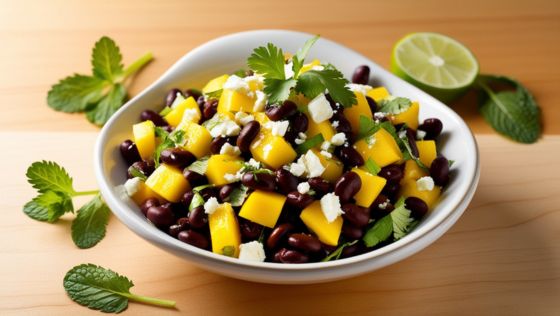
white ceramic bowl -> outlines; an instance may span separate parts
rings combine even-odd
[[[222,73],[230,73],[241,68],[246,68],[245,62],[253,48],[271,42],[289,52],[295,52],[312,34],[279,30],[260,30],[233,34],[213,40],[187,53],[155,82],[124,105],[109,121],[102,130],[97,141],[94,154],[95,173],[103,196],[114,214],[133,231],[148,241],[204,269],[239,279],[270,283],[312,283],[329,281],[354,276],[381,268],[410,256],[431,244],[454,224],[469,204],[476,188],[479,176],[479,159],[477,145],[471,132],[463,120],[452,110],[437,100],[413,86],[396,77],[366,57],[346,47],[324,38],[319,39],[310,51],[308,60],[316,58],[325,63],[332,63],[349,78],[356,66],[364,64],[370,66],[372,82],[386,87],[393,95],[407,97],[421,102],[420,118],[437,117],[443,122],[444,127],[439,150],[449,159],[454,160],[452,181],[443,194],[439,203],[414,230],[403,238],[378,250],[350,258],[323,263],[293,264],[260,263],[245,262],[196,248],[180,241],[160,231],[150,224],[131,200],[123,198],[117,187],[126,181],[126,167],[119,153],[118,146],[124,139],[131,138],[131,126],[138,121],[140,113],[146,109],[160,110],[167,91],[172,88],[200,87],[208,80]]]

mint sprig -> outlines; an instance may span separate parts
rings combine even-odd
[[[72,222],[71,233],[74,243],[80,248],[84,249],[93,247],[95,245],[104,238],[106,231],[106,227],[109,221],[110,211],[106,204],[102,200],[99,194],[79,209],[77,215],[76,219]]]

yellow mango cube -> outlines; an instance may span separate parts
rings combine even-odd
[[[149,160],[154,153],[156,145],[155,126],[153,122],[148,120],[143,122],[139,123],[133,125],[133,131],[134,141],[140,155],[143,160]]]
[[[311,149],[314,154],[318,157],[322,165],[325,169],[321,176],[324,179],[332,183],[336,182],[342,175],[344,166],[341,161],[334,156],[334,155],[330,158],[326,157],[320,153],[320,151],[314,148],[315,149]]]
[[[274,135],[264,132],[266,133],[259,133],[250,146],[251,153],[256,160],[263,163],[269,167],[276,169],[280,168],[280,167],[293,161],[297,155],[295,151],[289,143],[284,140],[281,136]]]
[[[201,113],[198,105],[196,101],[193,97],[188,97],[186,100],[180,103],[166,115],[164,118],[171,126],[175,127],[179,125],[182,121],[186,110],[193,110],[197,113],[193,117],[188,120],[197,124],[201,117]]]
[[[255,99],[244,94],[233,90],[228,89],[224,89],[219,100],[217,111],[219,113],[244,112],[252,112],[255,103]]]
[[[362,93],[358,92],[354,92],[357,100],[356,104],[349,107],[344,108],[343,113],[350,123],[353,132],[357,134],[359,130],[359,124],[360,116],[364,116],[368,118],[372,118],[373,116],[371,110],[367,101],[365,97]]]
[[[408,160],[405,162],[403,180],[402,178],[401,183],[403,183],[407,181],[415,181],[420,178],[426,176],[428,176],[428,173],[419,167],[417,163],[413,160]]]
[[[433,160],[437,157],[437,153],[436,144],[434,140],[419,140],[421,141],[416,141],[417,149],[418,147],[419,156],[419,160],[428,168],[430,167]]]
[[[158,195],[171,202],[178,202],[184,193],[190,189],[190,185],[183,175],[182,171],[174,167],[165,164],[161,164],[148,178],[146,181],[146,186],[148,187]]]
[[[257,112],[253,113],[254,120],[260,123],[261,127],[260,131],[263,132],[268,132],[268,129],[264,129],[263,126],[268,122],[270,122],[270,120],[267,115],[263,112]]]
[[[353,168],[352,171],[356,173],[360,177],[361,181],[361,188],[354,196],[357,205],[364,207],[369,207],[381,192],[385,185],[387,181],[386,179],[372,174],[366,171],[357,168]]]
[[[183,122],[176,128],[185,131],[184,137],[186,141],[183,147],[194,155],[199,159],[209,154],[210,152],[210,145],[212,141],[212,137],[206,128],[198,124],[190,122]]]
[[[376,103],[377,103],[391,95],[390,94],[385,87],[378,87],[372,89],[367,92],[367,96],[371,97]]]
[[[217,185],[222,185],[227,184],[233,182],[233,179],[227,179],[229,177],[225,175],[235,175],[243,166],[243,160],[237,156],[226,155],[219,154],[221,155],[213,155],[209,158],[207,170],[206,175],[210,183]]]
[[[241,241],[241,236],[237,219],[231,204],[227,203],[223,203],[213,213],[208,216],[208,220],[212,246],[212,252],[223,255],[228,255],[234,257],[238,257],[239,253],[239,248]]]
[[[300,74],[302,74],[310,70],[315,66],[319,66],[320,65],[320,61],[318,59],[314,59],[311,63],[305,64],[301,67],[300,72]]]
[[[319,201],[315,201],[304,209],[299,216],[309,230],[316,234],[319,240],[325,244],[332,246],[337,246],[343,223],[343,218],[340,216],[336,218],[333,222],[329,223],[323,213]]]
[[[406,198],[411,196],[416,197],[424,201],[428,206],[430,210],[435,206],[440,195],[441,191],[441,187],[436,186],[430,191],[418,191],[416,180],[409,180],[404,182],[401,186],[399,193],[399,195]]]
[[[223,85],[227,80],[230,76],[226,74],[223,75],[215,78],[211,80],[203,87],[202,92],[205,94],[216,91],[222,89]]]
[[[140,205],[145,201],[150,198],[155,198],[159,200],[161,202],[165,200],[162,198],[148,187],[142,179],[141,181],[138,177],[138,184],[137,191],[133,193],[130,197],[137,205]]]
[[[395,125],[400,124],[405,124],[409,127],[415,130],[417,129],[419,124],[418,120],[419,110],[419,106],[418,102],[412,102],[411,106],[405,111],[401,113],[394,115],[392,119],[392,123]]]
[[[366,161],[370,157],[378,166],[383,167],[399,161],[403,158],[402,154],[396,142],[389,132],[382,128],[373,135],[360,140],[353,145]]]
[[[239,213],[239,216],[246,219],[269,228],[273,228],[275,225],[280,215],[284,204],[286,200],[286,196],[272,192],[267,192],[259,190],[256,190],[251,193],[243,205]]]
[[[318,134],[322,134],[324,140],[329,141],[330,141],[332,137],[336,134],[336,131],[332,126],[329,120],[324,121],[320,123],[317,123],[313,121],[313,120],[308,113],[307,115],[308,119],[308,129],[306,133],[308,136],[308,138],[312,137]]]

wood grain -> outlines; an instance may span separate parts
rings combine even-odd
[[[90,71],[89,58],[92,45],[101,35],[110,35],[120,44],[126,62],[130,62],[148,50],[154,53],[156,60],[137,77],[130,90],[135,95],[156,79],[179,58],[194,47],[214,38],[228,33],[252,29],[273,28],[291,29],[320,34],[355,49],[386,67],[389,63],[391,48],[397,40],[409,32],[426,31],[443,32],[461,41],[471,48],[479,60],[482,72],[509,75],[521,80],[535,95],[542,108],[545,133],[560,133],[560,124],[556,124],[560,116],[560,96],[557,91],[560,80],[560,3],[555,0],[520,1],[516,0],[480,1],[409,1],[302,1],[286,0],[281,2],[265,1],[108,1],[18,1],[0,0],[0,70],[0,101],[3,111],[0,121],[0,130],[95,131],[95,127],[84,121],[83,116],[52,112],[46,105],[46,94],[50,86],[62,78],[75,72],[86,73]],[[464,117],[475,132],[492,133],[491,129],[477,113],[475,96],[469,96],[452,105]]]
[[[132,292],[175,300],[179,310],[171,311],[133,303],[127,312],[132,315],[176,315],[282,315],[287,308],[293,315],[328,314],[362,315],[367,314],[400,315],[416,314],[433,315],[554,315],[559,311],[560,279],[560,196],[558,192],[560,169],[556,168],[560,145],[560,136],[547,136],[538,144],[531,146],[517,145],[495,136],[478,136],[482,162],[482,176],[478,190],[471,205],[455,226],[439,240],[422,252],[387,268],[352,279],[326,284],[299,286],[282,286],[258,284],[231,279],[204,271],[151,245],[135,235],[113,217],[108,227],[107,237],[93,249],[79,251],[70,239],[70,215],[55,224],[40,223],[27,218],[21,211],[22,205],[35,194],[23,176],[28,165],[36,159],[53,159],[67,167],[79,190],[95,187],[91,151],[96,133],[12,133],[0,132],[8,165],[3,164],[2,175],[9,180],[0,182],[0,205],[4,220],[0,222],[0,314],[35,315],[70,315],[95,313],[72,302],[66,297],[62,285],[63,275],[74,265],[89,262],[105,266],[130,277],[136,284]]]

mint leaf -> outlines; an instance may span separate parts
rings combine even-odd
[[[306,141],[301,144],[296,148],[296,152],[300,155],[305,153],[309,150],[323,143],[324,142],[324,138],[322,134],[317,134],[312,137],[308,138]]]
[[[296,86],[297,81],[293,78],[285,80],[270,78],[266,78],[264,81],[264,86],[265,84],[264,91],[268,97],[269,104],[280,103],[286,100],[290,95],[291,89]]]
[[[60,192],[72,196],[76,193],[73,188],[73,181],[64,168],[60,166],[56,163],[51,161],[41,161],[39,162],[34,162],[27,170],[26,175],[29,183],[40,193],[44,193],[48,191]]]
[[[356,98],[353,92],[349,90],[345,85],[349,82],[343,77],[342,73],[331,65],[327,65],[322,71],[315,70],[311,70],[304,73],[299,76],[296,88],[297,91],[303,93],[308,98],[312,99],[327,89],[333,100],[345,107],[350,107],[356,103]]]
[[[110,211],[106,204],[102,200],[99,194],[79,209],[76,218],[72,224],[72,238],[75,244],[80,248],[91,248],[104,238],[106,231],[106,226],[109,220]]]
[[[53,110],[71,113],[85,111],[91,103],[93,104],[99,101],[103,95],[103,89],[108,85],[104,81],[98,78],[94,77],[77,74],[63,79],[53,86],[51,88],[47,96],[47,103]]]
[[[510,78],[503,76],[496,76],[482,75],[477,82],[478,84],[486,94],[486,98],[481,98],[479,102],[479,111],[485,119],[497,132],[518,142],[525,143],[533,143],[537,141],[540,136],[541,132],[540,109],[530,92],[520,83]],[[490,85],[499,84],[505,85],[514,89],[513,91],[501,91],[495,92]]]
[[[365,234],[363,238],[364,243],[368,247],[372,247],[386,240],[390,237],[393,232],[393,224],[391,216],[387,215],[382,218],[375,223],[372,228],[369,229]]]
[[[303,47],[297,51],[296,55],[292,58],[292,61],[293,65],[292,69],[294,73],[294,78],[297,78],[302,67],[304,63],[306,57],[310,49],[319,38],[321,36],[317,35],[312,38],[306,41]]]
[[[97,125],[102,125],[107,122],[112,115],[122,106],[127,96],[127,92],[122,84],[117,84],[110,90],[109,94],[104,97],[97,105],[88,111],[87,110],[86,116],[89,121]]]
[[[271,43],[268,43],[266,47],[262,46],[254,49],[247,62],[250,69],[257,73],[262,74],[265,78],[274,79],[285,80],[284,61],[284,56],[282,50]]]
[[[99,41],[95,43],[92,54],[92,64],[94,76],[100,78],[115,82],[115,79],[122,74],[123,70],[122,60],[122,56],[119,48],[113,40],[108,37],[103,36]]]
[[[377,175],[381,169],[381,168],[370,156],[365,162],[365,167],[368,172],[373,175]]]
[[[407,98],[401,97],[397,97],[390,100],[385,99],[380,101],[380,107],[379,111],[381,112],[388,113],[397,114],[401,113],[405,111],[411,106],[412,102]]]
[[[130,293],[130,288],[134,286],[134,283],[126,277],[120,275],[115,272],[93,264],[82,264],[76,266],[66,273],[63,282],[64,288],[70,298],[79,304],[95,310],[110,313],[118,313],[126,309],[130,300],[147,304],[170,308],[175,307],[175,302],[171,301],[141,296]]]
[[[73,212],[73,207],[71,198],[66,195],[52,191],[46,191],[25,204],[23,208],[24,213],[33,219],[40,221],[47,221],[51,223],[57,221],[61,216],[67,212]]]

